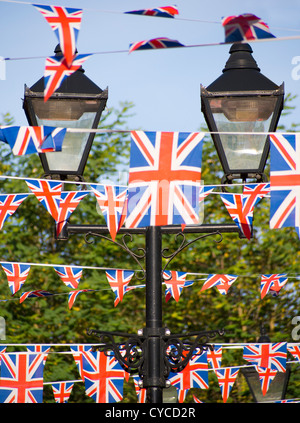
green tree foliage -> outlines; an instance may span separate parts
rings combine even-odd
[[[225,329],[224,337],[215,338],[213,342],[231,343],[254,342],[259,338],[261,324],[265,328],[272,341],[283,341],[292,342],[292,318],[299,313],[299,282],[293,276],[299,275],[299,240],[294,228],[269,230],[269,199],[265,198],[257,206],[254,213],[254,236],[250,241],[235,234],[224,234],[220,243],[220,236],[210,236],[194,243],[173,259],[168,269],[189,272],[188,279],[196,280],[192,286],[183,290],[179,302],[163,300],[163,323],[174,333],[204,330]],[[70,311],[68,305],[68,289],[50,266],[32,265],[27,281],[20,292],[41,289],[57,294],[47,298],[29,299],[19,304],[19,293],[12,297],[8,287],[6,275],[0,270],[0,300],[0,314],[6,321],[6,343],[45,343],[49,344],[90,343],[98,342],[86,334],[88,328],[135,333],[145,325],[145,289],[137,289],[125,295],[123,302],[114,308],[114,295],[107,282],[104,270],[94,268],[120,268],[138,270],[138,266],[122,248],[102,238],[89,238],[93,243],[87,243],[84,236],[74,234],[66,241],[55,241],[53,219],[32,194],[6,222],[0,234],[0,261],[7,261],[49,264],[78,265],[85,267],[79,288],[96,290],[80,294]],[[96,136],[85,174],[85,180],[95,183],[108,179],[118,182],[124,181],[122,171],[128,170],[129,148],[129,134],[124,132],[108,132]],[[0,175],[38,178],[43,176],[38,156],[13,157],[8,146],[0,143]],[[49,354],[44,372],[45,382],[80,379],[72,356],[68,354]],[[220,165],[210,137],[206,135],[203,149],[202,168],[202,178],[205,184],[218,184],[222,175]],[[104,224],[104,219],[97,209],[95,197],[91,194],[82,201],[71,217],[72,224]],[[287,273],[291,278],[278,297],[267,296],[262,300],[260,296],[260,274]],[[204,203],[204,223],[233,223],[218,195],[211,194]],[[110,129],[126,129],[127,118],[132,112],[132,104],[123,102],[118,110],[108,109],[101,120],[100,127]],[[240,275],[224,297],[215,289],[200,291],[205,278],[210,273],[222,273]],[[205,402],[223,402],[215,374],[209,371],[210,386],[208,390],[191,389],[185,401],[193,401],[192,393]],[[243,376],[239,375],[228,402],[247,402],[252,401]],[[0,179],[2,193],[29,192],[23,179]],[[242,349],[224,349],[222,365],[232,366],[246,364],[242,357]],[[300,397],[299,370],[296,365],[292,365],[292,373],[287,396],[291,398]],[[77,383],[74,388],[70,402],[94,402],[84,394],[83,384]],[[170,253],[176,250],[181,239],[173,236],[163,236],[163,247],[168,248]],[[132,379],[125,387],[124,402],[136,402]],[[144,247],[144,239],[136,235],[129,243],[135,252]],[[44,402],[53,402],[53,394],[47,384],[44,390]],[[11,117],[7,115],[2,118],[3,124],[13,124]],[[70,351],[67,347],[53,346],[52,351]],[[136,273],[131,284],[141,284]],[[187,241],[193,240],[196,236],[186,234]],[[68,190],[80,188],[74,184]],[[121,234],[116,240],[121,242]]]

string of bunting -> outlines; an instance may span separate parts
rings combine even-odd
[[[93,344],[9,344],[0,346],[0,364],[1,368],[0,387],[0,403],[10,402],[21,403],[43,403],[43,385],[52,385],[54,398],[57,403],[64,403],[69,401],[74,383],[84,383],[86,395],[90,397],[97,403],[112,403],[121,401],[123,397],[123,388],[124,382],[129,380],[130,375],[121,366],[112,354],[92,351]],[[258,374],[261,385],[262,393],[264,397],[278,372],[286,372],[287,364],[299,364],[300,358],[300,343],[277,342],[260,344],[254,343],[230,344],[229,348],[243,349],[242,359],[249,364],[222,367],[223,350],[228,348],[228,344],[215,344],[213,350],[201,353],[196,350],[195,354],[183,371],[176,374],[170,374],[168,380],[177,390],[179,403],[185,400],[188,390],[192,388],[209,389],[208,371],[213,371],[218,381],[223,402],[226,403],[240,370],[244,368],[254,367]],[[80,376],[79,380],[44,382],[44,369],[49,354],[72,354]],[[138,375],[133,374],[132,377],[134,381],[138,402],[145,402],[145,389],[140,388]],[[65,347],[69,345],[70,351],[50,351],[52,347],[57,345]],[[26,347],[26,351],[6,352],[10,346],[19,347]],[[276,402],[299,402],[298,398],[288,400]],[[194,402],[201,402],[198,397],[194,396]],[[292,356],[293,360],[288,360],[288,353]]]

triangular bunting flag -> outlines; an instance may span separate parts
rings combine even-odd
[[[56,233],[58,236],[65,225],[66,225],[67,221],[76,208],[79,204],[82,199],[89,193],[85,191],[71,191],[69,192],[62,192],[58,211],[58,215]]]
[[[273,292],[273,296],[278,296],[280,291],[283,287],[288,281],[287,275],[285,274],[271,274],[267,275],[261,275],[261,297],[262,299],[266,296],[269,291]]]
[[[4,195],[0,195],[0,229],[2,229],[5,221],[16,212],[17,209],[28,196],[28,194],[2,194]]]
[[[131,11],[125,12],[123,13],[130,14],[135,14],[147,16],[161,17],[170,18],[174,18],[176,14],[177,15],[178,15],[178,11],[177,7],[171,6],[166,6],[164,7],[160,7],[152,9],[144,9]]]
[[[170,39],[166,37],[159,37],[161,38],[156,38],[148,40],[145,40],[137,42],[131,43],[129,47],[129,53],[138,50],[158,49],[169,48],[180,47],[184,47],[184,45],[179,42],[180,41]]]
[[[59,382],[55,383],[52,383],[52,387],[55,401],[57,403],[67,403],[70,397],[74,384],[75,383],[69,382]]]
[[[93,344],[80,344],[78,345],[71,345],[70,348],[80,376],[84,382],[82,364],[82,354],[83,354],[88,351],[92,351]]]
[[[49,292],[42,290],[35,290],[33,291],[25,292],[21,295],[20,299],[20,303],[21,303],[26,300],[24,299],[30,298],[34,298],[43,297],[52,296],[53,294]]]
[[[79,283],[82,276],[82,268],[75,267],[69,266],[55,266],[54,269],[66,286],[73,289],[77,289]]]
[[[271,383],[277,374],[277,370],[273,370],[269,368],[263,368],[256,366],[256,369],[259,375],[259,380],[260,378],[262,392],[263,396],[265,396],[269,388]]]
[[[298,361],[300,361],[300,344],[296,345],[290,345],[288,344],[287,348],[290,354]]]
[[[41,12],[55,33],[68,66],[71,66],[76,50],[76,44],[81,24],[82,14],[83,13],[82,9],[73,8],[57,6],[33,4],[36,9]]]
[[[106,270],[106,276],[111,288],[113,291],[115,295],[114,306],[116,307],[123,299],[124,294],[126,293],[127,287],[127,286],[131,280],[134,274],[134,271],[115,269],[117,270]]]
[[[213,350],[208,349],[207,354],[207,359],[212,368],[219,368],[221,367],[222,355],[222,345],[213,344]]]
[[[191,286],[192,285],[194,281],[185,281],[187,273],[186,272],[170,271],[164,271],[163,273],[164,283],[166,286],[165,297],[167,302],[169,301],[170,297],[174,298],[176,302],[178,302],[183,288],[187,286]]]
[[[9,263],[1,262],[1,265],[7,276],[9,287],[13,295],[18,291],[19,291],[25,282],[28,276],[30,269],[30,265],[15,263]]]
[[[203,291],[212,287],[216,287],[222,295],[226,295],[227,294],[230,287],[236,280],[238,276],[234,275],[219,274],[209,274],[205,282],[202,287],[201,291]]]
[[[239,371],[239,367],[232,367],[230,369],[229,367],[225,368],[213,369],[218,379],[218,382],[221,389],[222,399],[223,397],[223,402],[226,403],[228,399],[229,395],[237,377]]]
[[[88,289],[83,289],[81,290],[77,290],[71,291],[68,295],[68,300],[69,308],[70,310],[73,306],[76,299],[79,294],[85,292],[90,292],[94,290]]]
[[[59,210],[61,195],[62,184],[61,182],[42,180],[25,180],[29,188],[35,195],[39,201],[51,215],[54,220],[58,221],[59,214]]]
[[[127,187],[116,186],[106,185],[90,185],[95,195],[98,204],[102,212],[106,222],[108,228],[112,238],[114,240],[119,229],[123,223],[124,213],[123,215],[126,200],[127,196]]]
[[[248,211],[248,209],[244,209],[244,199],[243,194],[239,194],[221,193],[220,196],[227,210],[231,217],[240,229],[246,238],[250,240],[252,235],[252,231],[253,211]]]
[[[259,39],[270,38],[274,38],[274,35],[270,33],[269,26],[265,23],[258,17],[252,14],[246,13],[236,16],[232,16],[224,17],[222,21],[223,26],[225,31],[225,42],[232,43],[230,42],[249,41]]]

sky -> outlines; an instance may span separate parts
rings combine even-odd
[[[39,4],[66,6],[83,9],[83,17],[77,44],[78,53],[94,53],[84,64],[85,74],[103,89],[108,87],[109,96],[107,106],[118,107],[121,102],[129,101],[134,104],[133,115],[128,122],[128,128],[152,131],[197,131],[204,122],[200,100],[200,84],[207,86],[220,75],[229,56],[230,45],[224,45],[144,51],[128,53],[129,45],[133,42],[160,37],[166,37],[180,41],[184,45],[196,45],[208,43],[219,43],[224,41],[224,30],[221,24],[222,17],[247,13],[255,14],[268,24],[272,33],[277,37],[300,35],[300,0],[289,0],[285,2],[278,0],[212,0],[208,1],[192,0],[178,0],[173,2],[146,0],[64,0],[50,1],[45,0]],[[8,111],[15,119],[14,125],[27,125],[22,105],[25,84],[29,87],[44,75],[45,56],[52,56],[58,39],[44,18],[29,2],[0,1],[0,56],[17,60],[6,61],[6,79],[0,81],[0,116]],[[298,94],[300,87],[300,39],[252,43],[253,55],[262,73],[278,85],[284,82],[286,93]],[[124,14],[126,11],[172,5],[174,4],[179,8],[179,15],[172,19],[148,17]],[[296,109],[285,122],[300,122],[300,98],[293,102]]]

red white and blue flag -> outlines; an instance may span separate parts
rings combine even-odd
[[[262,368],[267,368],[284,372],[286,371],[287,347],[287,342],[280,342],[278,343],[269,343],[249,344],[246,346],[244,346],[243,355],[243,359],[253,364]]]
[[[173,18],[180,13],[178,13],[178,8],[174,6],[166,6],[164,7],[159,7],[152,9],[146,9],[136,10],[125,12],[127,14],[135,14],[147,16],[162,17],[169,18]]]
[[[56,403],[67,403],[70,397],[74,384],[75,383],[69,382],[56,382],[58,383],[53,383],[52,386],[54,397]]]
[[[288,344],[287,348],[290,354],[298,361],[300,361],[300,344]]]
[[[239,367],[228,367],[224,368],[214,369],[215,374],[216,374],[221,391],[223,402],[226,403],[233,386],[238,375],[239,369]]]
[[[174,298],[176,302],[178,302],[183,288],[189,286],[190,286],[195,282],[193,281],[186,281],[187,272],[171,271],[164,271],[163,273],[164,283],[166,286],[165,294],[166,302],[172,297]]]
[[[70,266],[55,266],[54,269],[55,271],[67,287],[74,289],[77,289],[79,283],[82,276],[82,268]]]
[[[228,212],[233,220],[247,239],[250,239],[252,235],[253,209],[252,211],[244,207],[244,199],[243,194],[239,194],[221,193],[220,196]]]
[[[118,361],[111,355],[107,355],[103,352],[87,352],[82,355],[83,369],[83,374],[85,382],[85,389],[86,393],[89,397],[93,398],[96,403],[112,403],[121,401],[123,397],[123,385],[125,373]]]
[[[20,303],[24,302],[27,298],[41,298],[46,297],[54,295],[53,294],[47,291],[41,290],[35,290],[31,291],[25,292],[20,296]]]
[[[213,368],[219,368],[221,367],[222,355],[222,345],[213,344],[213,350],[208,349],[207,353],[207,357],[208,363]]]
[[[161,49],[170,48],[184,47],[184,45],[178,41],[176,40],[170,39],[166,37],[160,37],[158,38],[157,38],[135,42],[130,44],[129,49],[129,53],[138,50]]]
[[[42,153],[54,151],[61,151],[64,138],[66,132],[66,128],[58,128],[46,126],[9,126],[5,127],[2,127],[1,134],[1,140],[9,144],[14,155],[24,155],[38,153]]]
[[[82,14],[83,13],[82,9],[73,8],[57,6],[33,4],[36,9],[41,12],[55,33],[68,66],[71,66],[76,50],[76,44],[81,24]]]
[[[95,195],[98,204],[104,217],[111,236],[114,241],[116,236],[119,229],[123,223],[123,213],[126,206],[127,192],[127,187],[116,186],[108,185],[90,185]]]
[[[246,40],[250,41],[252,40],[268,38],[276,38],[270,31],[269,26],[258,17],[252,14],[247,13],[236,16],[230,16],[222,18],[222,24],[224,28],[225,32],[225,42],[231,43]]]
[[[69,292],[68,297],[68,302],[69,308],[70,310],[73,306],[79,294],[86,292],[90,292],[94,290],[88,289],[83,289],[81,290],[76,290]]]
[[[81,344],[77,345],[71,345],[70,348],[80,376],[84,382],[82,364],[82,356],[85,352],[92,351],[93,345],[91,344]]]
[[[77,207],[81,201],[89,192],[83,191],[71,191],[69,192],[62,192],[61,195],[58,212],[58,217],[56,229],[56,234],[59,235],[63,228],[66,224],[68,219]]]
[[[19,291],[24,284],[28,276],[30,269],[30,265],[25,264],[0,262],[3,269],[6,274],[9,287],[13,295],[18,291]]]
[[[134,271],[116,269],[114,270],[106,270],[106,276],[111,288],[113,291],[115,295],[114,305],[115,307],[119,304],[118,303],[122,301],[125,294],[127,290],[127,286],[130,282],[134,274]]]
[[[37,198],[39,201],[51,215],[55,221],[58,221],[61,196],[62,183],[61,182],[42,180],[25,180],[29,188]]]
[[[1,367],[0,390],[0,403],[43,403],[43,374],[45,359],[44,354],[30,354],[25,352],[23,353],[7,353],[1,354]]]
[[[263,368],[256,366],[256,369],[259,375],[259,379],[261,384],[262,393],[264,397],[265,396],[269,388],[271,383],[274,379],[277,374],[277,370],[273,370],[269,368]]]
[[[44,79],[44,101],[46,102],[52,95],[60,86],[64,79],[71,75],[80,68],[86,59],[90,56],[89,54],[83,55],[77,54],[74,59],[71,65],[68,65],[65,58],[61,56],[53,56],[47,57],[45,64]]]
[[[207,355],[205,351],[201,354],[196,350],[194,355],[189,361],[185,368],[181,372],[175,373],[170,373],[169,378],[171,385],[175,386],[179,391],[184,391],[184,394],[180,396],[182,402],[184,399],[186,393],[189,389],[193,388],[208,389],[209,385],[208,378],[208,368]]]
[[[234,275],[226,274],[209,274],[206,280],[201,289],[201,291],[214,287],[216,287],[222,295],[226,295],[228,291],[231,286],[236,280],[238,276]]]
[[[0,229],[2,229],[5,221],[16,212],[17,209],[23,202],[28,196],[28,194],[4,194],[0,195]]]
[[[300,228],[300,134],[292,134],[284,135],[278,134],[276,135],[270,135],[271,142],[270,149],[270,174],[271,194],[270,217],[270,228],[275,229],[285,227],[293,227]]]
[[[173,224],[194,224],[199,223],[199,194],[201,174],[202,148],[203,133],[155,132],[131,131],[130,171],[129,176],[127,215],[125,226],[129,228],[148,226],[159,226]]]
[[[268,274],[266,275],[261,275],[261,297],[262,299],[266,296],[269,291],[273,292],[273,296],[277,296],[282,288],[288,281],[287,275],[285,274]]]

